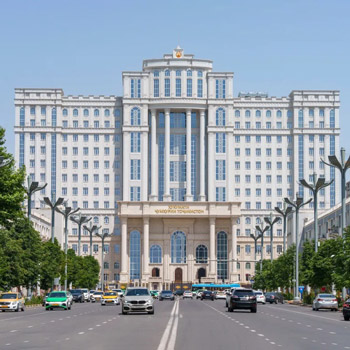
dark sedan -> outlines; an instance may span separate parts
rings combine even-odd
[[[236,309],[250,309],[251,313],[256,313],[257,311],[257,301],[256,296],[254,293],[252,289],[237,289],[235,290],[234,290],[230,298],[228,306],[228,312],[232,312]]]
[[[206,290],[207,291],[203,291],[201,295],[201,300],[208,299],[213,300],[215,299],[215,295],[214,292]]]
[[[271,303],[269,304],[275,303],[275,304],[279,303],[283,304],[284,302],[284,298],[282,294],[277,292],[267,292],[269,293],[265,293],[266,301],[266,303]]]
[[[182,296],[184,292],[184,290],[176,290],[174,293],[175,296]]]
[[[173,292],[170,290],[163,290],[159,295],[159,299],[160,301],[165,300],[174,300],[175,298]]]
[[[349,321],[350,319],[350,299],[349,299],[345,301],[343,305],[343,313],[344,319],[345,321]]]
[[[74,302],[78,302],[80,303],[84,302],[84,295],[82,290],[78,289],[73,289],[75,290],[70,290],[71,295],[72,293],[73,300]]]

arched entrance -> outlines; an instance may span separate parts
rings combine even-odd
[[[206,277],[206,269],[204,268],[199,268],[197,273],[199,282],[200,282],[202,277]]]
[[[182,283],[183,278],[182,275],[182,269],[180,268],[176,268],[175,273],[175,283]]]
[[[156,268],[156,267],[152,269],[152,277],[160,277],[160,272],[159,268]]]

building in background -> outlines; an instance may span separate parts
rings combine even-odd
[[[16,159],[19,166],[25,165],[29,175],[38,181],[48,182],[45,195],[68,198],[73,207],[79,207],[107,232],[111,234],[104,248],[105,281],[146,284],[153,288],[167,287],[174,283],[192,283],[200,280],[249,283],[250,276],[254,274],[254,243],[250,236],[276,206],[282,207],[283,197],[295,197],[296,191],[307,200],[311,195],[296,183],[303,178],[310,181],[314,172],[336,182],[319,193],[319,211],[327,210],[340,201],[338,173],[322,164],[319,160],[333,154],[339,155],[339,91],[293,90],[288,97],[270,97],[264,93],[241,93],[235,98],[233,91],[233,72],[214,72],[212,61],[196,58],[179,47],[162,58],[143,61],[142,72],[123,72],[123,96],[65,96],[61,89],[15,89],[16,123]],[[269,259],[272,248],[275,258],[283,251],[282,223],[274,227],[274,247],[269,246],[269,232],[265,238],[264,257]],[[77,227],[70,223],[70,247],[77,249]],[[83,232],[82,253],[89,254],[89,236]],[[301,213],[301,219],[312,216],[312,204]],[[100,256],[100,240],[94,240],[93,253]],[[33,196],[34,206],[39,206],[43,193]],[[258,259],[262,249],[258,244]]]

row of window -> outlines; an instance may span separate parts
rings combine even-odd
[[[266,188],[265,191],[265,196],[270,197],[274,196],[273,195],[274,190],[270,188]],[[244,194],[247,198],[248,197],[252,196],[252,192],[254,192],[249,188],[247,188],[244,190]],[[262,195],[262,189],[260,188],[256,188],[255,191],[255,197],[261,197]],[[276,191],[276,195],[277,197],[281,197],[283,196],[281,188],[278,188],[274,191]],[[236,197],[240,197],[241,195],[241,189],[237,188],[235,188],[234,191]],[[319,196],[325,196],[325,190],[324,188],[319,191]],[[310,196],[312,196],[312,193],[310,189]]]
[[[187,69],[189,70],[186,70],[186,75],[187,77],[191,77],[193,76],[193,72],[191,69]],[[167,68],[164,72],[164,76],[169,77],[170,77],[171,73],[172,72],[168,69]],[[153,71],[153,77],[159,77],[160,75],[160,71],[158,70]],[[175,74],[177,77],[181,77],[182,73],[182,71],[181,70],[177,70],[176,69]],[[202,78],[203,76],[203,71],[199,70],[195,72],[197,72],[197,77]]]
[[[92,192],[94,196],[99,196],[100,194],[100,190],[98,187],[94,187]],[[103,190],[103,195],[105,196],[109,196],[111,191],[109,187],[105,187]],[[82,195],[84,196],[88,196],[89,194],[89,188],[87,187],[83,187],[82,190]],[[73,196],[77,196],[79,195],[79,191],[77,187],[73,187],[71,192]],[[68,191],[67,187],[62,187],[62,194],[63,196],[67,195]]]
[[[103,203],[101,207],[100,201],[93,201],[92,203],[92,207],[90,206],[88,201],[82,201],[82,205],[81,206],[79,205],[78,207],[78,201],[73,200],[72,203],[73,210],[79,207],[85,209],[89,209],[91,208],[96,209],[100,209],[102,208],[107,209],[111,208],[110,202],[108,201],[103,201]],[[117,208],[117,203],[116,201],[114,207]]]
[[[93,110],[93,114],[95,117],[99,117],[102,112],[102,109],[100,113],[100,109],[95,109]],[[103,110],[103,114],[105,117],[109,117],[111,114],[111,110],[109,109],[105,109]],[[116,117],[120,117],[121,113],[120,109],[114,109],[113,114]],[[73,108],[72,114],[74,117],[78,117],[79,115],[79,109],[75,108],[74,110]],[[83,116],[89,116],[90,114],[90,110],[85,108],[84,110],[83,108]],[[68,109],[64,108],[62,111],[62,115],[64,116],[68,116]]]
[[[181,97],[182,95],[182,83],[181,78],[176,78],[175,83],[175,96],[177,97]],[[188,78],[186,81],[186,96],[188,97],[192,97],[193,93],[193,83],[192,78]],[[171,95],[171,89],[170,78],[165,78],[164,81],[164,96],[166,97],[170,97]],[[158,78],[155,78],[153,82],[153,96],[156,97],[160,97],[160,82]],[[197,97],[201,98],[202,96],[203,98],[203,80],[198,78],[197,83]]]
[[[93,163],[93,168],[95,169],[99,169],[100,167],[100,162],[97,160],[95,160],[91,163]],[[78,164],[78,160],[74,160],[71,162],[73,170],[74,169],[78,169],[79,168]],[[106,160],[104,161],[103,162],[103,168],[105,169],[109,169],[110,167],[110,161]],[[83,165],[83,169],[88,169],[89,167],[89,162],[88,160],[84,160],[82,163]],[[67,169],[68,167],[68,162],[67,160],[63,160],[62,163],[62,169]],[[120,161],[115,161],[114,163],[114,167],[115,169],[119,169],[120,167]],[[30,160],[30,164],[33,164],[33,168],[35,165],[35,160]]]
[[[254,252],[254,247],[252,250],[252,246],[249,244],[248,244],[244,246],[245,252],[245,254],[250,255],[253,250]],[[271,246],[270,244],[266,244],[265,249],[266,253],[269,254],[271,253]],[[276,247],[277,253],[282,253],[283,249],[282,245],[277,245]],[[261,254],[261,245],[257,244],[256,250],[257,254]],[[237,245],[237,254],[240,254],[241,252],[241,246],[239,245]],[[237,264],[237,268],[240,268],[240,266],[238,262]]]
[[[99,183],[100,179],[100,175],[98,174],[93,174],[93,182],[98,183]],[[110,175],[108,174],[103,174],[103,179],[105,183],[109,183],[110,181]],[[82,180],[85,184],[86,183],[89,181],[89,174],[83,174],[82,176]],[[79,179],[79,178],[78,174],[72,174],[72,182],[77,183]],[[62,175],[62,181],[63,183],[67,183],[68,181],[68,175],[64,173]],[[118,175],[115,175],[115,181],[116,183],[120,183],[120,175],[116,174]],[[45,180],[40,180],[43,181]]]

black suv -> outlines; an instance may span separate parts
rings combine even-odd
[[[84,302],[84,296],[83,291],[79,289],[74,289],[76,290],[70,290],[71,295],[72,293],[73,301],[76,302],[80,302],[80,303]]]
[[[238,289],[234,290],[229,300],[228,309],[229,312],[233,312],[236,309],[249,309],[254,313],[258,312],[257,311],[257,300],[255,295],[252,289]]]
[[[208,290],[206,290],[202,292],[201,296],[201,300],[208,299],[210,299],[214,301],[215,297],[215,295],[212,291]]]
[[[173,292],[170,290],[164,290],[162,291],[161,291],[159,295],[159,299],[160,301],[165,300],[174,300],[175,297],[174,296]]]
[[[282,294],[283,293],[273,292],[267,292],[269,293],[265,293],[266,301],[266,303],[270,303],[270,304],[274,303],[277,304],[278,302],[282,304],[284,303],[284,298]]]

